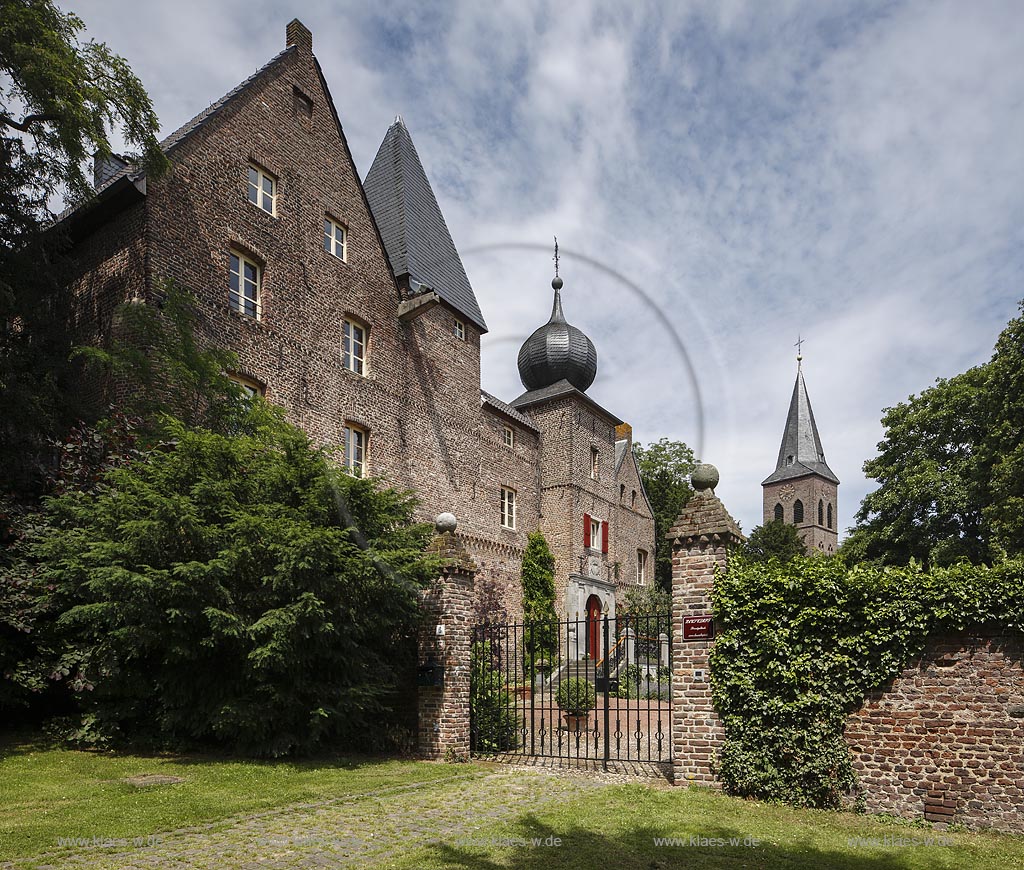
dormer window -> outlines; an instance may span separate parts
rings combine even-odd
[[[276,215],[277,180],[262,168],[251,163],[248,168],[248,198],[250,202],[271,215]]]

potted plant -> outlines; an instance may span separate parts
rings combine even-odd
[[[570,678],[560,683],[557,693],[557,702],[564,715],[567,730],[578,733],[589,729],[589,713],[596,705],[596,693],[594,688],[588,680],[577,678]]]

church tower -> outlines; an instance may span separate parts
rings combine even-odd
[[[824,452],[815,421],[802,371],[802,356],[798,356],[798,370],[775,471],[763,481],[763,515],[765,523],[775,520],[782,520],[796,525],[808,551],[833,554],[837,547],[837,495],[839,480],[826,463]]]

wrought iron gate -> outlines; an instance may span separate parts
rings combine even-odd
[[[475,755],[516,755],[599,761],[670,762],[672,757],[671,720],[671,617],[666,615],[641,616],[477,625],[474,630],[471,657],[471,748]]]

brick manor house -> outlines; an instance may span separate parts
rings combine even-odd
[[[287,26],[285,50],[162,142],[174,170],[162,179],[148,179],[139,167],[114,159],[95,166],[96,197],[62,219],[72,238],[78,321],[96,342],[107,340],[115,307],[128,299],[154,304],[162,282],[168,278],[195,293],[201,304],[201,338],[232,350],[241,362],[235,379],[277,405],[319,445],[342,446],[348,469],[417,493],[422,520],[449,510],[458,516],[458,535],[477,563],[478,616],[492,619],[522,615],[520,564],[529,531],[542,529],[556,558],[556,609],[574,617],[615,611],[617,594],[628,584],[652,582],[655,523],[632,449],[631,428],[585,393],[597,373],[597,352],[588,337],[565,321],[556,276],[552,315],[523,345],[518,364],[526,392],[507,403],[481,390],[480,348],[487,326],[407,128],[399,117],[388,130],[365,180],[359,178],[320,65],[312,51],[312,34],[296,19]]]

